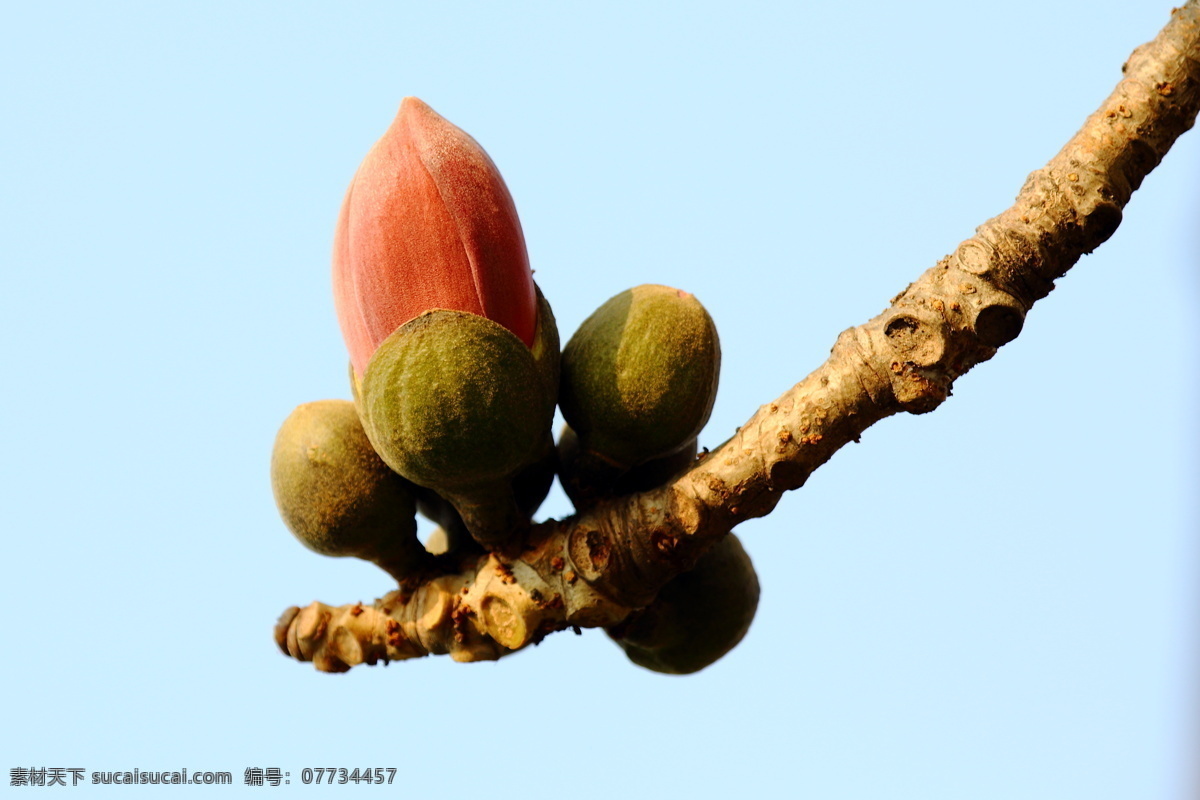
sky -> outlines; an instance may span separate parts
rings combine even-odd
[[[306,767],[393,768],[401,796],[622,797],[1040,798],[1183,798],[1196,783],[1198,657],[1197,267],[1200,263],[1200,133],[1187,133],[1132,198],[1118,232],[1030,312],[1021,336],[955,384],[953,397],[931,415],[891,417],[865,432],[767,516],[736,529],[758,571],[763,595],[748,637],[724,659],[693,677],[662,676],[631,665],[601,631],[560,634],[500,662],[462,665],[440,657],[328,675],[279,654],[270,631],[287,606],[372,600],[391,587],[373,564],[313,555],[288,534],[273,503],[267,466],[276,429],[297,404],[350,395],[328,273],[333,224],[348,180],[407,95],[415,95],[478,139],[502,171],[520,212],[532,264],[565,338],[606,298],[642,282],[690,290],[715,317],[723,352],[720,394],[700,444],[712,447],[823,361],[839,332],[876,316],[896,293],[1010,203],[1029,172],[1044,165],[1114,87],[1126,56],[1166,24],[1172,3],[1152,0],[1011,0],[1003,4],[865,0],[854,3],[26,3],[8,10],[0,38],[0,236],[6,247],[0,296],[3,600],[12,613],[0,660],[6,722],[0,734],[5,791],[13,768],[140,770],[230,771],[234,787],[179,787],[171,795],[324,794],[301,780]],[[290,785],[245,787],[246,768],[282,769]],[[556,487],[538,519],[572,511]],[[71,795],[106,796],[120,790],[87,784]]]

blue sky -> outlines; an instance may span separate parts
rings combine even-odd
[[[839,331],[875,316],[895,293],[1010,203],[1028,173],[1049,159],[1118,82],[1122,60],[1168,21],[1169,1],[1015,0],[1004,3],[383,3],[29,4],[7,12],[0,50],[6,112],[0,130],[0,230],[7,248],[0,312],[4,359],[0,475],[9,630],[0,661],[8,723],[0,739],[3,767],[232,771],[258,766],[290,771],[294,794],[304,766],[397,767],[404,796],[576,797],[747,796],[767,791],[826,798],[1176,798],[1194,776],[1197,644],[1197,267],[1200,260],[1200,133],[1188,133],[1134,196],[1118,232],[1031,312],[1021,337],[956,384],[953,398],[931,415],[886,419],[837,456],[770,516],[738,528],[764,589],[749,637],[724,660],[692,678],[665,677],[633,667],[599,631],[562,635],[496,664],[460,665],[441,658],[326,676],[276,653],[270,626],[287,605],[370,600],[389,588],[372,564],[318,557],[296,544],[275,512],[266,470],[276,428],[296,404],[349,393],[328,280],[335,214],[353,171],[407,95],[417,95],[475,137],[503,171],[523,221],[532,263],[566,337],[603,300],[637,283],[664,283],[693,291],[716,318],[724,353],[720,396],[701,443],[712,446],[823,360]],[[570,513],[557,488],[539,516]]]

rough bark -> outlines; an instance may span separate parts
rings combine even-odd
[[[881,315],[839,336],[826,362],[785,394],[761,408],[723,445],[699,456],[693,468],[658,490],[606,502],[581,515],[540,524],[514,552],[483,555],[455,574],[438,576],[389,593],[370,606],[318,604],[286,610],[276,626],[275,639],[284,652],[327,671],[432,654],[448,654],[457,661],[494,659],[569,627],[610,626],[649,602],[666,582],[692,565],[702,552],[743,521],[770,513],[784,492],[802,486],[810,474],[873,423],[899,412],[927,413],[949,397],[954,380],[1019,335],[1028,308],[1053,290],[1054,281],[1113,234],[1133,191],[1195,120],[1200,104],[1200,0],[1188,0],[1153,41],[1137,48],[1123,67],[1124,76],[1108,99],[1045,167],[1030,174],[1014,203],[902,291]]]

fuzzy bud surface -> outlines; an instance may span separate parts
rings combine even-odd
[[[400,326],[430,309],[449,309],[488,318],[509,330],[528,346],[532,346],[537,325],[537,302],[524,239],[513,200],[495,164],[476,141],[415,97],[407,97],[385,135],[372,147],[357,171],[345,196],[336,228],[333,255],[333,288],[338,319],[356,374],[362,376],[375,349]]]

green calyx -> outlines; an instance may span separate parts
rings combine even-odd
[[[400,580],[420,570],[428,561],[416,536],[415,503],[412,485],[396,474],[375,454],[352,403],[342,400],[327,400],[300,405],[287,417],[276,437],[271,460],[271,480],[275,499],[285,524],[306,547],[328,556],[351,556],[374,562]]]
[[[531,350],[549,409],[549,414],[552,419],[557,404],[561,377],[561,351],[559,334],[551,306],[535,283],[535,290],[538,307],[538,318]],[[549,433],[550,429],[548,425],[545,430]]]
[[[503,326],[480,316],[443,309],[432,310],[404,324],[378,346],[357,386],[358,409],[371,443],[382,459],[396,472],[415,483],[433,490],[453,505],[475,538],[489,547],[508,537],[524,520],[513,493],[512,480],[523,469],[543,459],[553,414],[558,372],[558,339],[552,313],[539,291],[539,321],[532,350]]]
[[[607,631],[635,664],[657,672],[672,674],[694,673],[715,662],[735,647],[746,634],[756,613],[759,595],[759,583],[751,561],[736,536],[730,534],[701,557],[694,568],[670,581],[651,604]]]
[[[439,309],[425,313],[400,327],[381,344],[372,357],[360,383],[364,426],[377,452],[389,466],[413,482],[435,489],[455,489],[490,483],[510,475],[527,462],[544,426],[540,406],[544,405],[536,367],[529,349],[507,330],[485,318],[462,312]]]
[[[693,295],[665,286],[642,285],[614,296],[583,322],[562,352],[562,376],[559,400],[566,421],[577,432],[585,450],[625,468],[674,453],[694,439],[708,419],[716,396],[721,353],[716,328],[707,312]]]

